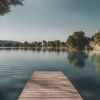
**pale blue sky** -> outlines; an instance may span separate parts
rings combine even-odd
[[[22,6],[12,7],[11,10],[13,10],[9,13],[5,15],[0,17],[0,39],[3,40],[13,40],[24,41],[26,40],[31,42],[36,40],[40,41],[45,39],[46,40],[52,40],[59,39],[65,41],[66,41],[67,37],[75,31],[79,31],[83,30],[86,34],[86,35],[90,36],[96,32],[100,29],[100,0],[25,0],[24,5],[24,6],[20,7]]]

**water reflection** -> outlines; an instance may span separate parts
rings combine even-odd
[[[39,51],[44,51],[42,52],[48,51],[52,52],[53,51],[58,52],[63,51],[67,51],[67,49],[65,48],[60,48],[58,47],[54,48],[40,47],[1,47],[0,50],[26,50]]]
[[[74,65],[75,66],[80,67],[81,68],[85,66],[85,61],[88,57],[88,53],[87,55],[84,51],[77,52],[73,51],[74,52],[70,51],[68,53],[68,57],[67,55],[69,63]]]
[[[95,65],[96,69],[96,71],[100,73],[100,52],[92,52],[92,56],[91,57]]]
[[[0,100],[18,100],[18,98],[24,87],[29,78],[34,71],[62,71],[68,77],[75,87],[77,89],[84,99],[84,100],[100,100],[100,74],[96,74],[95,67],[99,72],[100,65],[99,60],[100,62],[100,51],[99,53],[87,52],[79,51],[81,52],[65,52],[66,49],[64,49],[64,51],[58,48],[53,48],[48,50],[48,48],[7,48],[5,49],[1,48],[0,51]],[[72,65],[78,67],[71,67]],[[67,56],[67,61],[66,59]]]
[[[5,95],[3,91],[0,89],[0,100],[7,100]]]

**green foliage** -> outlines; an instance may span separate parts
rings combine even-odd
[[[23,1],[25,0],[0,0],[0,15],[3,15],[9,12],[10,12],[11,6],[13,5],[14,6],[19,5],[23,5]]]
[[[91,37],[91,41],[95,42],[96,44],[100,45],[100,31],[96,33]]]
[[[74,34],[69,36],[66,42],[68,47],[72,49],[84,49],[85,46],[88,45],[89,41],[89,38],[84,35],[86,34],[82,31],[78,32],[74,32]]]

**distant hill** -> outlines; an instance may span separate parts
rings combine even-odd
[[[10,41],[4,40],[0,40],[0,47],[18,47],[21,43],[17,41]]]

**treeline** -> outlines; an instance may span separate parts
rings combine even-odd
[[[69,36],[66,42],[67,47],[70,49],[80,50],[87,49],[94,49],[97,45],[99,48],[100,44],[100,31],[94,34],[93,36],[89,37],[85,36],[85,33],[82,31],[78,31],[80,32],[75,32],[71,35]]]
[[[88,37],[84,35],[86,34],[82,31],[77,31],[79,32],[74,32],[73,34],[69,36],[65,42],[59,40],[49,41],[44,40],[42,41],[35,41],[31,43],[27,41],[26,41],[22,43],[23,42],[11,41],[6,41],[0,40],[0,47],[41,47],[54,48],[59,47],[57,48],[62,47],[66,47],[67,49],[76,50],[91,49],[93,49],[93,44],[94,46],[96,45],[100,46],[100,31],[96,33],[91,37]]]
[[[40,42],[41,41],[35,41],[31,43],[27,41],[24,42],[24,43],[13,41],[6,41],[0,40],[0,47],[52,47],[50,48],[59,47],[66,47],[66,42],[61,42],[60,40],[50,41],[46,41],[44,40]]]

